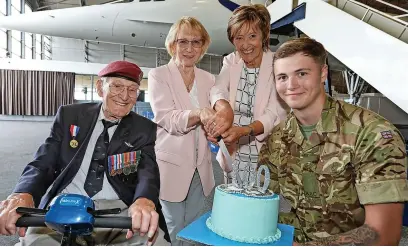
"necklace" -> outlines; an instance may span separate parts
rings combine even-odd
[[[195,75],[193,70],[193,72],[188,78],[187,76],[183,70],[179,68],[180,73],[184,82],[187,92],[190,92],[194,83],[194,79]]]

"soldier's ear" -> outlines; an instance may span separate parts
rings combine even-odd
[[[321,82],[324,84],[327,79],[328,71],[328,67],[325,63],[322,67],[321,74]]]

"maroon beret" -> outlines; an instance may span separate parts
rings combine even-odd
[[[143,73],[141,69],[135,64],[130,62],[124,61],[116,61],[109,64],[99,72],[98,76],[101,77],[116,77],[123,78],[128,80],[133,81],[139,84],[143,77]]]

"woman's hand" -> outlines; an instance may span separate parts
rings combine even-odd
[[[209,135],[215,138],[221,135],[231,127],[233,122],[233,114],[232,114],[228,111],[219,111],[209,120],[205,126],[205,129]]]
[[[239,138],[243,136],[249,135],[249,134],[251,130],[250,128],[245,126],[243,127],[234,126],[230,128],[221,135],[226,145],[230,145],[236,143]]]
[[[209,121],[213,118],[216,113],[215,110],[211,109],[212,108],[204,107],[206,108],[202,108],[200,111],[199,117],[201,122],[205,127]]]

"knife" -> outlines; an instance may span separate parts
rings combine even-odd
[[[238,187],[241,188],[243,187],[242,179],[240,178],[239,171],[234,171],[232,166],[233,162],[231,155],[230,155],[225,143],[221,137],[220,135],[217,139],[220,149],[225,158],[226,162],[226,168],[234,173],[236,178]]]

